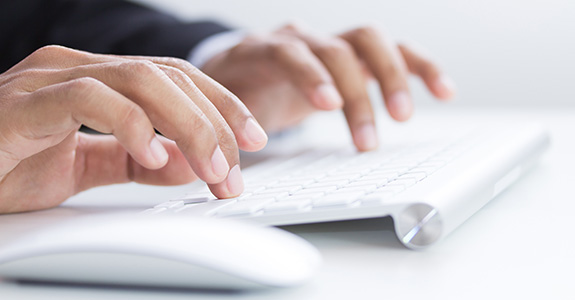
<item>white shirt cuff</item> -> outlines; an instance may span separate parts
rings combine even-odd
[[[232,48],[241,42],[246,37],[246,32],[239,30],[232,30],[213,35],[203,40],[195,47],[191,50],[188,56],[188,60],[191,64],[200,69],[211,59],[217,55]]]

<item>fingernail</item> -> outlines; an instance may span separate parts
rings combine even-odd
[[[159,163],[164,163],[168,160],[169,156],[167,152],[161,143],[158,139],[158,138],[154,137],[150,143],[150,148],[153,158]]]
[[[266,143],[268,139],[267,135],[263,129],[253,118],[249,118],[246,123],[244,129],[249,140],[254,144],[259,145],[259,144]]]
[[[353,135],[354,142],[360,151],[366,151],[375,149],[378,145],[376,130],[373,124],[364,124],[354,130]]]
[[[211,158],[212,170],[215,175],[220,178],[224,178],[227,174],[229,170],[229,166],[227,161],[222,151],[218,145]]]
[[[456,89],[455,87],[455,83],[448,77],[444,75],[441,75],[434,83],[434,87],[440,99],[450,99],[454,94]]]
[[[390,112],[394,118],[400,121],[404,121],[408,119],[411,115],[413,111],[413,105],[411,101],[410,96],[404,91],[398,91],[393,94],[388,101],[388,104]]]
[[[323,109],[333,109],[341,107],[343,104],[343,100],[340,95],[336,88],[331,84],[323,84],[317,87],[314,101],[318,108]]]
[[[244,188],[244,184],[241,172],[239,165],[235,165],[230,171],[228,175],[226,183],[230,196],[237,196],[241,194],[243,192]]]

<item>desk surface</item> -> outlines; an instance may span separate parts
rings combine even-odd
[[[552,146],[535,169],[490,203],[448,237],[427,250],[413,251],[403,248],[395,238],[390,218],[292,226],[285,228],[309,240],[322,252],[325,262],[314,281],[304,286],[292,289],[240,294],[223,294],[173,290],[97,288],[0,282],[1,299],[157,299],[290,299],[371,299],[384,297],[388,299],[503,299],[571,299],[575,298],[575,287],[572,283],[572,271],[575,267],[575,238],[571,231],[573,227],[572,218],[575,207],[574,194],[571,183],[575,181],[575,140],[572,132],[575,127],[575,109],[512,112],[499,110],[467,111],[421,111],[412,124],[388,126],[417,126],[422,123],[462,119],[527,119],[540,121],[551,131]],[[153,187],[134,184],[125,184],[94,189],[76,196],[60,207],[52,210],[24,214],[0,216],[0,245],[25,232],[69,216],[108,210],[141,209],[160,202],[189,188],[188,186],[168,187]]]

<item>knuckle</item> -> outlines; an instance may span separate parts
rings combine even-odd
[[[214,128],[204,113],[200,111],[193,115],[194,116],[187,119],[181,124],[182,128],[186,128],[186,133],[183,132],[173,137],[173,139],[179,146],[180,144],[185,152],[192,151],[196,147],[204,147],[209,148],[213,146],[217,143],[216,138],[217,136]],[[189,138],[188,133],[193,133],[194,138]]]
[[[304,42],[298,39],[284,37],[274,41],[269,44],[268,47],[270,58],[275,59],[283,60],[297,56],[304,51],[307,46]]]
[[[405,72],[403,68],[396,64],[388,64],[383,68],[382,72],[385,77],[385,78],[389,78],[389,80],[405,80]]]
[[[191,132],[197,135],[201,135],[206,136],[207,134],[210,138],[215,137],[215,133],[214,129],[205,112],[200,109],[196,107],[190,113],[190,117],[183,120],[182,128],[186,128],[186,132]],[[204,141],[208,142],[208,138]]]
[[[429,60],[425,58],[421,58],[419,66],[418,65],[419,71],[423,77],[433,76],[440,72],[439,71],[437,67]]]
[[[193,74],[197,74],[202,73],[198,68],[193,65],[188,61],[184,59],[172,57],[167,57],[162,59],[163,64],[170,67],[177,69],[185,73]]]
[[[28,56],[26,60],[31,62],[33,64],[43,64],[47,62],[58,62],[65,58],[68,60],[73,60],[81,55],[85,55],[80,51],[65,47],[57,45],[47,45],[49,46],[44,46],[38,49]]]
[[[224,127],[219,130],[218,131],[218,139],[221,148],[224,153],[234,153],[239,151],[238,148],[237,142],[233,133],[233,132],[229,126]]]
[[[21,67],[20,69],[32,67],[41,67],[47,69],[60,69],[69,68],[79,64],[84,64],[88,58],[96,55],[87,52],[61,46],[57,45],[47,45],[49,46],[44,46],[36,50],[19,63]]]
[[[234,144],[235,146],[235,136],[231,128],[227,122],[222,118],[220,118],[220,119],[213,123],[212,123],[217,132],[217,136],[218,140],[222,141],[228,144]]]
[[[103,88],[104,84],[97,80],[93,78],[89,77],[82,77],[80,78],[74,79],[67,82],[60,87],[62,92],[63,97],[60,98],[60,101],[66,102],[67,101],[78,101],[78,100],[90,98],[89,96],[94,93],[98,90]]]
[[[166,74],[174,82],[180,86],[187,86],[193,83],[186,73],[179,69],[174,67],[166,67],[163,69]]]
[[[89,77],[82,77],[80,78],[74,79],[70,81],[66,84],[66,88],[72,93],[79,93],[77,92],[83,93],[88,91],[92,91],[101,87],[103,84],[96,79]]]
[[[143,109],[137,105],[133,103],[127,102],[129,103],[124,103],[122,108],[120,108],[119,119],[119,123],[127,127],[128,132],[134,133],[144,128],[146,132],[148,128],[147,116]]]
[[[42,56],[40,57],[48,56],[64,54],[65,54],[74,50],[62,46],[54,45],[48,45],[40,48],[35,51],[34,51],[32,55],[37,56]]]
[[[131,79],[147,79],[151,77],[157,77],[161,72],[159,68],[152,62],[147,60],[134,60],[123,63],[120,67],[120,71],[122,72]]]
[[[193,65],[186,60],[179,58],[171,57],[169,57],[165,59],[165,63],[170,66],[177,68],[181,70],[185,70],[190,68],[195,69],[196,69]]]
[[[319,56],[332,60],[336,60],[348,58],[354,55],[354,51],[351,45],[345,41],[341,39],[334,39],[327,42],[322,45],[316,50]]]
[[[380,38],[383,34],[382,30],[380,30],[378,26],[371,24],[369,25],[365,25],[354,30],[353,31],[354,36],[359,39],[362,40],[372,40]]]
[[[280,30],[283,30],[293,32],[302,32],[302,30],[303,26],[301,22],[293,21],[291,21],[282,26]]]

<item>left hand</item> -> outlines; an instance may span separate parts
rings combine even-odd
[[[267,35],[257,35],[249,36],[236,46],[214,57],[203,66],[203,71],[237,95],[248,107],[266,131],[278,131],[296,124],[316,110],[330,110],[343,108],[355,145],[361,151],[370,150],[377,147],[374,115],[367,90],[367,80],[374,77],[380,85],[387,109],[392,118],[398,121],[405,121],[412,115],[413,106],[407,83],[408,72],[420,76],[434,96],[440,99],[450,99],[454,93],[454,86],[435,63],[411,46],[396,43],[384,32],[373,27],[363,27],[348,31],[338,36],[320,36],[294,25],[288,25]]]

